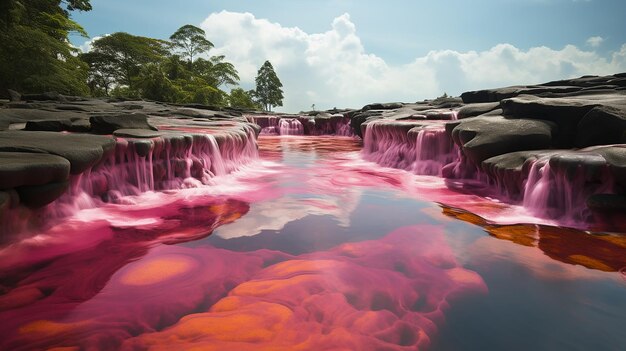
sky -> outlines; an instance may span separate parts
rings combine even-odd
[[[411,0],[188,0],[175,2],[158,0],[91,0],[93,11],[73,14],[73,18],[85,28],[92,38],[72,37],[72,44],[89,50],[89,40],[118,31],[165,40],[182,25],[189,24],[201,27],[215,46],[208,55],[223,55],[234,64],[241,78],[240,87],[253,90],[257,69],[269,59],[283,84],[284,106],[277,111],[292,112],[310,110],[314,103],[317,109],[342,108],[359,108],[368,103],[401,101],[412,102],[438,97],[444,93],[456,96],[465,91],[513,85],[533,84],[591,74],[598,75],[626,72],[626,0],[449,0],[431,1]]]

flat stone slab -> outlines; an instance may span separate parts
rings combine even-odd
[[[551,123],[543,120],[521,119],[508,119],[501,116],[492,116],[488,117],[473,117],[446,124],[446,130],[452,129],[452,137],[455,143],[462,148],[466,156],[478,165],[483,161],[492,157],[516,151],[544,149],[551,147],[553,130],[557,127]]]
[[[149,124],[147,115],[139,113],[124,113],[120,114],[116,114],[92,116],[90,117],[91,131],[92,133],[101,134],[111,134],[117,130],[122,129],[136,129],[157,130],[155,127]]]
[[[26,185],[40,185],[52,182],[60,182],[68,179],[70,170],[70,162],[66,159],[56,155],[32,153],[10,152],[0,152],[0,189],[8,189]]]
[[[0,152],[22,152],[48,154],[57,155],[67,159],[71,165],[70,173],[74,174],[78,174],[83,172],[96,164],[106,155],[114,150],[115,146],[115,141],[113,137],[79,134],[60,133],[54,132],[24,131],[4,131],[0,133]]]
[[[115,131],[114,130],[113,135],[117,137],[130,138],[151,138],[158,137],[162,135],[160,132],[151,130],[141,129],[119,129]]]

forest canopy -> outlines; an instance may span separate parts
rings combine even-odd
[[[102,97],[139,98],[174,103],[193,103],[220,106],[229,106],[250,109],[269,108],[282,105],[282,90],[270,92],[268,86],[280,89],[281,85],[273,69],[268,79],[262,80],[263,87],[247,91],[238,87],[240,78],[235,66],[222,55],[211,55],[212,43],[201,28],[187,24],[180,27],[166,40],[144,37],[122,32],[117,32],[94,40],[88,53],[71,45],[69,38],[70,33],[88,37],[84,29],[70,17],[73,11],[88,11],[92,8],[89,0],[52,1],[48,0],[3,0],[0,4],[0,41],[4,47],[0,54],[0,91],[3,95],[9,89],[24,93],[40,93],[52,91],[69,95]]]

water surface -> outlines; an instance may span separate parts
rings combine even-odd
[[[437,177],[415,176],[405,171],[383,168],[360,158],[360,142],[349,137],[260,137],[260,160],[229,176],[214,178],[214,186],[145,194],[126,198],[120,203],[82,211],[62,223],[0,249],[0,321],[0,349],[23,350],[63,347],[130,350],[199,348],[205,350],[301,349],[476,350],[622,350],[626,344],[626,281],[619,270],[626,265],[626,238],[612,234],[601,235],[554,227],[517,207],[479,196]]]

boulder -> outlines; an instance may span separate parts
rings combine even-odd
[[[579,91],[583,88],[579,87],[571,86],[552,86],[539,85],[535,86],[514,86],[492,89],[465,92],[460,96],[465,104],[479,103],[498,102],[502,100],[526,94],[527,95],[535,95],[561,93],[569,93]]]
[[[69,185],[68,181],[64,182],[50,183],[44,185],[24,186],[16,188],[18,194],[20,199],[20,203],[32,208],[38,208],[47,205],[55,200],[65,193]]]
[[[122,129],[143,129],[156,131],[156,128],[148,123],[148,119],[147,115],[139,113],[125,113],[121,114],[117,114],[99,115],[90,117],[91,132],[97,134],[112,134],[115,130]]]
[[[0,133],[0,152],[21,152],[40,153],[57,155],[69,160],[71,167],[70,172],[73,174],[78,174],[83,172],[98,163],[103,157],[107,156],[114,151],[115,145],[115,140],[110,137],[90,135],[73,134],[50,132],[20,131],[4,131]]]
[[[361,111],[378,110],[389,110],[402,108],[405,104],[397,102],[393,103],[375,103],[369,104],[363,107]]]
[[[491,116],[489,117],[473,117],[446,124],[446,130],[450,131],[454,142],[461,147],[464,153],[474,164],[479,165],[488,158],[516,151],[546,149],[552,146],[552,134],[555,127],[552,123],[540,120],[524,119],[508,119],[502,116]]]
[[[463,119],[465,118],[479,116],[499,108],[500,104],[499,102],[489,102],[487,103],[477,103],[466,105],[462,107],[458,110],[457,117],[459,119]]]
[[[81,118],[72,121],[71,125],[68,130],[72,132],[81,133],[86,133],[90,131],[91,129],[91,125],[88,118]]]
[[[355,114],[351,119],[350,123],[351,127],[354,131],[359,137],[364,137],[361,133],[361,125],[367,121],[375,120],[382,118],[382,111],[377,111],[367,111],[360,113]]]
[[[46,154],[11,152],[0,152],[0,189],[8,189],[26,185],[40,185],[52,182],[59,182],[68,180],[70,169],[70,162],[66,159],[62,157],[54,155]]]
[[[72,125],[72,121],[68,119],[49,119],[45,120],[34,120],[26,122],[25,130],[30,131],[50,131],[57,132],[66,131],[70,129]]]
[[[616,107],[608,106],[599,106],[593,108],[586,114],[582,118],[578,124],[576,138],[576,146],[580,148],[596,145],[604,145],[626,143],[626,108],[621,109]]]

